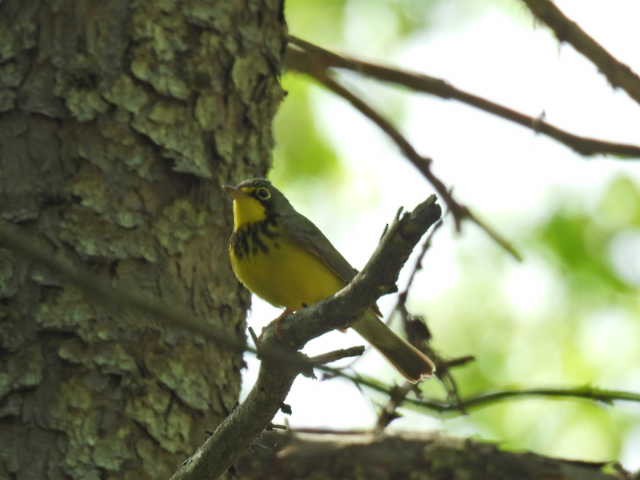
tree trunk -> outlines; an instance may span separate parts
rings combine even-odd
[[[270,161],[272,117],[283,95],[277,79],[286,38],[281,0],[146,2],[87,0],[5,0],[0,3],[0,216],[55,247],[60,254],[116,284],[189,309],[201,321],[242,340],[248,296],[233,278],[226,256],[226,240],[230,230],[230,210],[219,185],[266,173]],[[150,326],[150,318],[115,305],[109,307],[62,282],[53,273],[0,248],[0,479],[166,479],[237,402],[242,358],[189,333]]]
[[[300,434],[290,435],[282,433],[266,432],[256,443],[250,452],[239,461],[235,469],[238,475],[237,480],[283,480],[306,479],[321,480],[328,479],[355,480],[359,479],[376,480],[522,480],[530,479],[567,480],[619,480],[632,477],[616,469],[614,465],[594,464],[550,458],[528,453],[518,453],[501,451],[494,445],[469,440],[449,438],[435,434],[424,434],[381,436],[361,434]],[[608,468],[610,473],[603,472]]]

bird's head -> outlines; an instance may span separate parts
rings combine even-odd
[[[293,208],[284,195],[267,180],[263,178],[255,178],[246,180],[235,186],[224,185],[224,189],[233,198],[234,230],[246,225],[263,221],[269,217],[286,213],[292,210]]]

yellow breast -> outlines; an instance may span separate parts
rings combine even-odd
[[[232,245],[230,249],[230,258],[233,269],[237,277],[247,288],[273,305],[286,307],[295,310],[310,305],[330,296],[345,285],[341,280],[316,257],[297,245],[288,241],[281,236],[271,238],[261,238],[266,250],[262,249],[238,257]]]

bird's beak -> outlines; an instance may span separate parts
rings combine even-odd
[[[241,189],[231,185],[223,185],[223,187],[224,191],[234,199],[236,199],[244,194]]]

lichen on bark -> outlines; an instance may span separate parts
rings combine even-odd
[[[59,254],[111,281],[191,310],[195,318],[242,338],[248,296],[235,281],[226,260],[226,240],[230,228],[229,209],[219,185],[265,173],[270,161],[271,120],[283,95],[277,79],[286,35],[280,1],[212,2],[202,0],[150,2],[67,0],[52,2],[5,0],[0,5],[0,216],[56,248]],[[0,440],[0,478],[18,475],[27,479],[166,478],[237,402],[242,359],[192,334],[159,327],[157,321],[118,305],[102,305],[99,299],[63,283],[54,273],[0,249]]]

